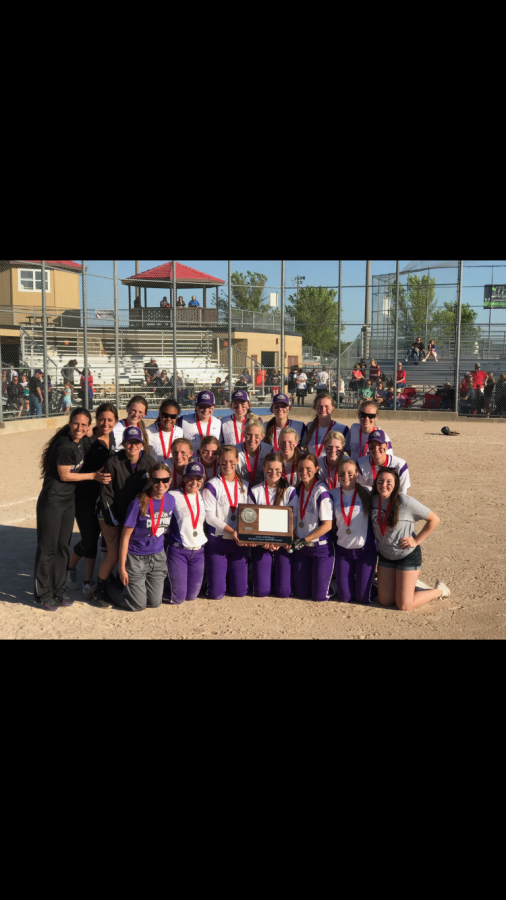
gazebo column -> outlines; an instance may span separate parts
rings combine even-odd
[[[131,310],[131,285],[128,285],[128,294],[129,310]]]
[[[218,308],[219,304],[219,289],[217,284],[216,289],[216,308]]]
[[[145,286],[144,291],[144,307],[147,308],[147,289]]]
[[[203,307],[205,310],[206,306],[206,288],[204,285],[203,290]]]

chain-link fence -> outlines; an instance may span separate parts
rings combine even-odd
[[[108,399],[124,410],[131,395],[142,393],[154,409],[164,398],[177,396],[182,408],[193,408],[199,391],[212,389],[218,406],[229,405],[231,393],[242,386],[249,391],[253,405],[266,405],[279,390],[290,395],[293,403],[310,404],[312,393],[329,388],[339,407],[355,408],[360,399],[374,397],[383,409],[456,409],[461,415],[505,416],[506,398],[506,261],[247,261],[182,261],[167,261],[10,261],[0,261],[0,344],[3,420],[57,415],[81,404],[91,409]]]

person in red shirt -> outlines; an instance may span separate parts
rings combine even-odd
[[[255,384],[257,387],[261,387],[263,389],[265,381],[265,372],[266,371],[261,368],[256,370],[257,371],[255,379]]]
[[[400,361],[397,365],[397,371],[396,375],[397,385],[406,385],[406,371],[402,368],[402,364]]]
[[[486,372],[480,369],[479,363],[476,363],[472,375],[474,391],[474,409],[473,414],[482,411],[484,406],[484,384],[488,377]]]

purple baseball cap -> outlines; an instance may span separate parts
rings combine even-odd
[[[187,464],[184,470],[183,475],[185,477],[196,477],[205,478],[205,470],[203,464],[197,461],[192,461]]]
[[[382,444],[384,443],[388,443],[384,431],[380,429],[376,429],[369,435],[368,439],[368,443],[375,442]]]
[[[215,399],[214,394],[210,391],[205,390],[198,393],[196,400],[196,406],[204,405],[211,406],[215,406]]]
[[[249,397],[247,391],[241,390],[236,390],[232,395],[231,400],[232,402],[238,400],[245,402],[249,402]]]
[[[284,393],[280,393],[273,397],[271,408],[270,408],[272,412],[273,406],[277,403],[283,403],[289,406],[290,406],[290,401],[289,397],[285,394]]]
[[[128,441],[134,441],[143,442],[143,437],[141,429],[135,426],[129,426],[124,430],[122,440],[123,444]]]

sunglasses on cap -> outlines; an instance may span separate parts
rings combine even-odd
[[[170,483],[171,479],[170,477],[160,478],[152,477],[151,481],[152,481],[153,485],[163,484],[167,484]]]

